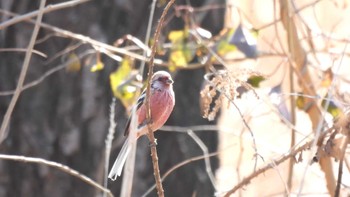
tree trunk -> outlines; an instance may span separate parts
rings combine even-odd
[[[63,69],[51,75],[37,85],[22,92],[11,117],[7,138],[0,146],[1,153],[43,158],[64,164],[102,183],[105,141],[109,125],[109,107],[113,95],[109,87],[109,74],[116,69],[116,62],[106,57],[102,56],[105,67],[101,72],[90,73],[90,67],[94,62],[95,54],[88,58],[83,58],[81,62],[83,66],[80,72],[67,72]],[[43,22],[110,44],[125,34],[131,34],[143,40],[148,20],[150,1],[109,1],[93,1],[70,8],[52,12],[44,15]],[[96,190],[80,180],[58,170],[42,165],[0,160],[0,196],[24,196],[28,197],[49,196],[53,197],[70,196],[96,196]],[[166,125],[185,126],[208,124],[200,115],[199,102],[199,93],[203,78],[204,70],[177,71],[175,78],[176,107]],[[173,172],[164,182],[165,196],[213,196],[214,190],[205,171],[204,161],[200,160],[189,164]],[[203,154],[200,148],[186,133],[166,132],[157,132],[159,159],[161,174],[163,174],[174,165],[189,158]],[[52,36],[35,45],[35,49],[46,54],[48,58],[33,55],[26,78],[25,84],[37,79],[47,71],[63,63],[68,57],[52,58],[67,47],[77,44],[76,40],[53,36],[51,30],[41,29],[38,38],[39,40],[48,36]],[[141,196],[154,182],[151,159],[147,139],[145,138],[139,141],[133,196]],[[24,52],[0,52],[0,92],[15,89],[24,58]],[[0,30],[0,48],[26,48],[34,26],[26,21]],[[0,8],[22,14],[38,9],[39,2],[14,0],[0,3]],[[117,102],[116,113],[117,131],[114,143],[120,142],[127,117],[125,111],[120,102]],[[215,132],[206,131],[197,133],[212,153],[217,148],[217,136]],[[12,96],[0,96],[0,119],[2,121]],[[166,31],[183,27],[182,19],[175,18],[165,27]],[[120,196],[120,181],[115,182],[109,182],[109,187],[115,196]],[[204,25],[216,33],[221,27],[221,22],[217,22],[212,25]],[[74,51],[78,54],[92,48],[88,45],[84,44]],[[114,161],[120,149],[119,147],[112,150],[110,165]],[[155,17],[157,22],[162,9],[158,8]],[[1,14],[1,23],[10,17]],[[207,15],[207,21],[212,21],[215,15]],[[217,163],[215,157],[212,161],[212,166],[216,169]],[[51,5],[60,1],[49,1]],[[149,197],[157,195],[155,190]]]

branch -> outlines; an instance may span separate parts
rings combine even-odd
[[[49,5],[42,9],[38,10],[22,15],[20,15],[4,22],[0,24],[0,30],[4,29],[7,27],[25,20],[27,20],[36,16],[38,16],[41,14],[47,13],[61,9],[65,9],[64,8],[76,6],[76,5],[84,3],[91,0],[74,0],[66,2],[65,2],[52,5]]]
[[[40,26],[44,12],[44,8],[46,1],[47,0],[41,0],[40,3],[39,11],[34,28],[27,50],[18,82],[15,92],[8,107],[1,125],[0,132],[0,143],[4,140],[6,133],[7,132],[5,132],[8,127],[9,122],[14,108],[19,97],[22,89],[25,78],[29,65],[35,42],[36,39],[40,28]]]
[[[0,48],[0,52],[27,52],[27,49],[23,48]],[[33,53],[42,57],[47,58],[47,55],[42,52],[41,52],[37,50],[33,50]]]
[[[162,177],[161,181],[164,182],[167,177],[173,172],[179,168],[195,161],[201,160],[204,159],[211,157],[216,156],[220,153],[218,152],[214,152],[206,155],[202,155],[190,158],[183,161],[177,164],[172,167],[167,171],[166,171]],[[154,183],[142,196],[142,197],[146,197],[156,186]]]
[[[277,160],[270,163],[265,166],[254,172],[252,174],[245,178],[233,188],[227,192],[227,193],[223,196],[228,197],[232,194],[234,194],[237,190],[250,183],[252,179],[256,178],[259,175],[270,169],[275,167],[282,163],[288,159],[292,157],[295,157],[299,152],[303,151],[308,148],[309,148],[313,141],[309,141],[311,142],[308,142],[286,155]]]
[[[88,177],[69,167],[65,165],[55,162],[46,160],[41,158],[27,157],[23,156],[13,155],[0,154],[0,159],[16,161],[27,163],[33,163],[42,164],[48,166],[53,167],[57,169],[75,177],[100,190],[107,193],[109,197],[113,197],[113,195],[110,191]]]
[[[149,68],[147,84],[146,97],[145,103],[146,105],[146,109],[147,113],[146,113],[148,132],[148,137],[151,144],[151,154],[152,158],[154,175],[157,187],[157,193],[159,197],[164,197],[164,192],[161,180],[158,162],[158,158],[157,153],[156,144],[153,132],[149,124],[151,119],[150,102],[151,83],[151,79],[153,74],[154,60],[161,30],[165,17],[168,11],[174,2],[176,0],[170,0],[164,9],[162,14],[159,20],[154,36],[154,42],[152,46],[152,49],[149,64]]]
[[[107,188],[108,184],[108,177],[109,163],[111,148],[112,143],[114,136],[116,126],[115,117],[115,111],[116,99],[114,96],[110,105],[109,121],[110,125],[108,131],[105,142],[105,160],[104,179],[104,187]],[[106,197],[107,193],[105,190],[102,197]]]
[[[65,68],[66,68],[66,66],[74,62],[76,60],[72,59],[51,69],[47,71],[38,78],[24,85],[23,86],[21,90],[22,91],[23,91],[39,84],[43,81],[48,77],[56,72],[57,72]],[[16,90],[10,90],[6,91],[0,91],[0,96],[6,96],[15,94]],[[80,59],[92,53],[88,51],[78,56]]]

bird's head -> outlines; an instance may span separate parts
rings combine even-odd
[[[172,86],[173,82],[173,81],[170,74],[168,72],[164,71],[158,71],[154,73],[152,77],[152,82],[153,86],[160,88],[161,87],[168,87]]]

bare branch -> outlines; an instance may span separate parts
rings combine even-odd
[[[162,182],[173,172],[183,166],[195,161],[201,160],[210,157],[216,156],[220,153],[218,152],[214,152],[207,155],[203,155],[190,158],[183,161],[175,165],[167,171],[166,171],[162,177]],[[156,186],[154,183],[142,196],[142,197],[146,197]]]
[[[73,0],[71,1],[65,2],[57,4],[47,6],[41,10],[37,10],[26,14],[15,17],[0,24],[0,30],[4,29],[9,26],[12,25],[13,25],[22,21],[30,19],[36,16],[39,16],[39,14],[43,14],[62,9],[69,7],[73,7],[79,4],[85,3],[86,2],[91,0]]]
[[[26,52],[27,50],[28,49],[20,48],[0,48],[0,52]],[[45,58],[47,58],[47,55],[42,52],[41,52],[37,50],[33,49],[33,54],[35,54]]]
[[[159,197],[164,197],[164,192],[160,176],[157,153],[156,144],[153,132],[149,124],[151,119],[150,102],[151,83],[151,79],[153,74],[154,60],[161,30],[165,17],[168,11],[172,5],[175,1],[176,0],[170,0],[164,9],[158,23],[154,36],[154,42],[152,46],[152,49],[150,57],[149,66],[148,78],[147,83],[146,98],[145,102],[146,108],[147,113],[146,113],[148,132],[148,137],[151,144],[151,154],[152,158],[154,175],[157,187],[157,192]]]
[[[22,67],[15,93],[14,94],[8,107],[4,116],[4,118],[1,125],[0,132],[0,143],[3,141],[6,136],[6,130],[8,126],[13,110],[19,97],[21,93],[26,74],[28,69],[35,42],[40,28],[40,26],[44,12],[44,8],[46,1],[47,0],[41,0],[40,3],[39,11],[34,28],[27,50],[24,61]]]
[[[43,74],[37,79],[30,82],[24,85],[23,86],[21,90],[22,91],[23,91],[30,88],[35,86],[39,84],[43,81],[48,77],[53,74],[65,68],[66,68],[67,64],[70,64],[76,60],[73,59],[71,60],[69,60],[69,61],[59,65],[49,70]],[[0,96],[5,96],[12,95],[14,94],[16,90],[11,90],[7,91],[4,91],[0,92]],[[84,53],[80,55],[79,54],[79,58],[82,58],[92,53],[90,52],[92,51],[88,51]]]
[[[311,142],[308,142],[296,149],[283,156],[279,159],[270,163],[256,171],[250,175],[245,178],[239,183],[225,194],[225,197],[229,197],[230,195],[235,193],[237,190],[250,183],[252,179],[256,178],[257,176],[274,167],[277,166],[285,161],[290,158],[293,157],[300,152],[301,152],[310,147],[310,146],[313,142],[314,141],[309,141]]]
[[[110,125],[109,127],[107,136],[105,142],[105,160],[104,179],[104,187],[107,188],[108,180],[109,161],[110,157],[111,147],[114,136],[116,126],[115,117],[115,111],[116,99],[114,96],[110,105],[110,109],[109,120]],[[108,194],[106,191],[104,191],[103,196],[104,197]]]
[[[23,156],[11,155],[0,154],[0,159],[16,161],[27,163],[34,163],[41,164],[55,168],[68,174],[78,178],[83,181],[92,186],[108,194],[108,196],[113,197],[113,195],[110,191],[88,177],[69,167],[60,163],[55,162],[46,160],[41,158],[27,157]]]

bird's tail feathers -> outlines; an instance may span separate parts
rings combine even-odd
[[[130,152],[131,148],[129,141],[129,139],[127,139],[124,143],[120,152],[117,157],[116,161],[114,163],[108,176],[108,178],[109,178],[114,181],[116,180],[118,176],[120,176],[122,171],[127,157]]]

